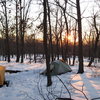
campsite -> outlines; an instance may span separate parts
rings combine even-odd
[[[100,0],[0,0],[0,100],[100,100]]]
[[[45,61],[44,63],[28,63],[29,60],[26,59],[24,64],[17,63],[17,65],[14,59],[12,59],[12,62],[8,63],[5,61],[0,61],[0,63],[1,65],[6,67],[7,70],[19,70],[23,72],[13,73],[12,74],[6,73],[5,75],[5,79],[10,82],[8,88],[5,84],[1,89],[0,87],[0,100],[50,100],[48,99],[54,100],[59,97],[60,98],[68,98],[70,97],[68,92],[64,85],[65,84],[71,94],[71,98],[75,100],[88,100],[85,98],[87,97],[88,99],[89,100],[99,100],[100,96],[100,69],[99,72],[97,69],[96,71],[94,69],[87,67],[85,67],[85,73],[83,74],[77,74],[78,66],[77,66],[78,64],[76,62],[75,66],[71,66],[69,67],[73,70],[70,72],[68,72],[60,75],[52,76],[52,82],[53,82],[52,86],[48,87],[46,87],[46,76],[39,74],[42,72],[46,69]],[[85,65],[87,65],[88,59],[85,59]],[[63,83],[58,79],[60,78],[63,82]],[[95,72],[98,71],[98,72],[99,73]],[[24,71],[27,70],[29,71]],[[97,98],[99,99],[94,99]],[[84,96],[86,95],[86,97]]]

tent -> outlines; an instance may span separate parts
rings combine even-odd
[[[58,75],[63,74],[69,72],[71,72],[72,71],[69,65],[60,60],[57,60],[53,61],[50,65],[50,69],[51,75]],[[46,69],[45,71],[40,74],[46,75],[47,73]]]

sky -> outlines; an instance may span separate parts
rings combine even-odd
[[[94,4],[94,0],[84,0],[86,1],[82,0],[84,1],[81,3],[81,11],[83,20],[82,18],[83,25],[82,23],[83,27],[83,28],[85,31],[89,30],[89,28],[88,24],[89,24],[88,20],[93,20],[90,18],[83,18],[85,17],[89,17],[93,16],[93,12],[94,14],[100,10],[98,10],[98,6],[95,2]],[[84,12],[84,13],[83,14],[83,12]],[[84,25],[84,23],[85,23],[85,24]]]
[[[97,4],[96,4],[98,0],[80,0],[81,7],[82,19],[82,24],[83,32],[85,32],[89,31],[89,24],[88,26],[89,22],[88,20],[92,20],[88,18],[87,19],[83,17],[87,17],[92,15],[93,14],[93,10],[94,8],[94,13],[98,11]],[[30,8],[29,12],[29,16],[31,20],[29,22],[33,21],[33,30],[29,31],[28,29],[28,34],[34,33],[34,29],[37,28],[35,27],[41,24],[43,19],[43,14],[40,12],[43,12],[43,7],[39,0],[33,0],[31,5]],[[15,7],[14,4],[16,3],[13,3],[12,5],[13,6],[9,6],[8,10],[10,7],[12,7],[10,8],[14,10],[8,15],[12,15],[14,18],[15,14],[15,9],[14,11]],[[52,21],[52,25],[55,25],[55,18],[52,18],[51,16]],[[37,20],[36,20],[39,15],[39,13],[41,18]],[[74,13],[76,13],[76,10],[77,9],[73,8]],[[55,7],[53,6],[51,6],[51,9],[55,9]],[[50,2],[55,0],[49,0],[49,2]],[[62,4],[62,2],[64,0],[60,0]],[[74,2],[77,0],[72,0]],[[40,34],[39,38],[41,36]],[[95,3],[93,2],[96,1]],[[37,21],[34,21],[35,20]]]
[[[81,8],[82,18],[83,18],[82,21],[83,25],[82,23],[84,31],[87,31],[88,29],[88,25],[87,27],[88,23],[88,22],[86,18],[83,17],[87,17],[88,17],[92,15],[93,14],[93,10],[94,8],[94,13],[98,11],[98,8],[96,2],[94,3],[95,0],[80,0]],[[35,2],[33,3],[37,5],[33,5],[31,6],[32,8],[32,13],[33,11],[32,16],[34,19],[37,18],[38,14],[39,13],[43,10],[42,7],[43,6],[38,6],[36,2],[37,1],[32,0]],[[39,21],[35,22],[33,23],[35,24],[39,24]],[[72,0],[74,2],[77,0]],[[73,8],[74,10],[76,9],[74,8]],[[54,0],[49,0],[52,1]],[[62,1],[63,0],[61,0],[61,1]],[[76,13],[76,12],[75,11],[75,13]],[[84,23],[85,23],[85,24],[84,25]]]

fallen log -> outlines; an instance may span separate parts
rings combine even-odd
[[[6,70],[5,72],[12,74],[13,73],[23,72],[24,71],[16,70]],[[29,70],[24,70],[27,71]]]

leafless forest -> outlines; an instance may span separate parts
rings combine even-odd
[[[52,84],[51,80],[50,71],[50,62],[56,59],[62,59],[67,62],[71,65],[74,65],[76,56],[78,56],[79,62],[79,68],[78,73],[84,73],[83,57],[87,57],[90,61],[88,65],[88,66],[92,66],[91,65],[94,60],[94,58],[100,58],[100,1],[98,0],[0,0],[0,60],[4,60],[9,62],[11,61],[10,57],[16,57],[16,62],[20,62],[23,63],[25,57],[29,56],[31,62],[31,60],[37,63],[38,56],[42,55],[40,59],[46,59],[46,62],[48,74],[48,82],[47,84],[48,86]],[[73,61],[71,64],[70,59],[72,57],[73,57]],[[92,9],[91,12],[90,11],[89,13],[90,9]]]

